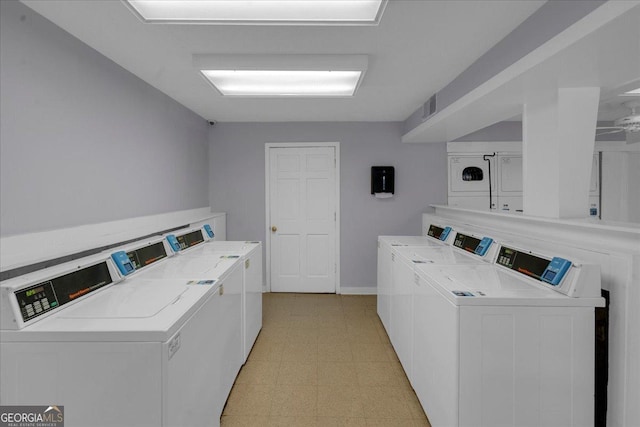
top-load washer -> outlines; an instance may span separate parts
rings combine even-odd
[[[443,227],[431,223],[426,236],[379,236],[377,245],[378,249],[377,260],[377,312],[380,319],[388,334],[391,334],[391,296],[393,292],[393,265],[395,258],[394,248],[405,246],[425,246],[440,247],[449,241],[452,235],[450,227]]]
[[[413,320],[414,316],[413,309],[414,283],[417,279],[415,271],[416,266],[423,264],[438,265],[454,265],[485,264],[492,259],[497,245],[488,237],[476,237],[471,234],[456,232],[452,240],[452,245],[428,246],[408,246],[394,247],[394,255],[392,268],[393,282],[391,297],[391,316],[389,337],[408,378],[411,382],[413,375]]]
[[[222,404],[215,405],[219,398],[219,330],[210,326],[221,323],[222,289],[216,280],[144,279],[141,275],[135,279],[122,281],[111,258],[101,254],[102,259],[87,258],[8,280],[2,284],[3,323],[0,333],[1,372],[0,401],[3,405],[39,404],[64,406],[65,426],[131,425],[148,426],[215,425]]]
[[[185,257],[194,258],[202,258],[225,259],[229,256],[239,256],[242,266],[243,273],[242,294],[242,324],[243,364],[247,359],[249,354],[262,327],[262,296],[263,284],[262,261],[262,243],[258,241],[211,241],[205,245],[201,245],[184,254]]]
[[[600,296],[600,266],[572,262],[565,259],[534,254],[529,251],[502,245],[496,255],[494,264],[454,265],[417,264],[414,297],[414,314],[413,387],[433,425],[460,426],[576,426],[593,425],[594,367],[594,307],[603,306],[604,300]]]
[[[184,281],[197,280],[202,277],[216,281],[224,297],[219,307],[222,323],[212,324],[210,328],[220,328],[220,336],[217,344],[221,349],[222,382],[221,393],[224,402],[228,396],[238,373],[243,363],[242,314],[243,272],[240,255],[190,256],[196,250],[207,245],[205,238],[206,228],[192,229],[164,237],[158,237],[142,245],[136,244],[114,253],[112,257],[116,264],[124,274],[133,274],[128,279],[133,281],[139,278],[150,280],[181,279]],[[162,256],[167,245],[175,247],[179,252],[169,260]],[[128,273],[125,266],[129,262],[135,266],[135,272]],[[177,248],[175,242],[180,243]]]

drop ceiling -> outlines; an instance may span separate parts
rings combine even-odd
[[[22,0],[25,4],[132,73],[208,120],[227,122],[348,121],[403,121],[431,95],[442,88],[540,7],[545,1],[447,1],[389,0],[379,25],[347,27],[325,26],[277,26],[157,24],[145,24],[120,1],[105,0]],[[223,97],[202,78],[193,63],[193,56],[209,54],[323,54],[368,55],[368,69],[355,97],[331,99],[260,99]]]

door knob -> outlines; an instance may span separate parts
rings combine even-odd
[[[275,233],[277,231],[277,227],[276,226],[272,226],[271,229],[271,231]]]

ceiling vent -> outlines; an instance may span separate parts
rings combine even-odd
[[[430,97],[428,101],[424,103],[423,108],[423,121],[427,120],[429,118],[436,113],[437,109],[437,94],[435,94],[431,97]]]

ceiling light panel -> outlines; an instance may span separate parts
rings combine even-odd
[[[621,95],[623,96],[640,96],[640,88],[636,88],[638,89],[631,90],[626,92]]]
[[[156,23],[230,24],[281,25],[377,25],[388,0],[121,0],[127,5],[145,22]]]
[[[306,70],[200,70],[205,77],[223,96],[256,97],[346,97],[353,96],[362,75],[362,71],[328,71]]]

